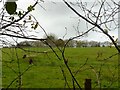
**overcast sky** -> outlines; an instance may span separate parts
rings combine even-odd
[[[62,38],[63,40],[63,37],[66,33],[66,37],[65,35],[64,39],[68,39],[74,36],[78,35],[79,34],[75,31],[75,27],[76,28],[78,24],[78,20],[80,20],[79,29],[80,32],[86,31],[87,29],[85,25],[85,22],[81,19],[71,10],[64,4],[62,0],[59,2],[55,2],[55,3],[51,1],[46,1],[43,3],[41,3],[42,9],[38,4],[37,6],[33,12],[30,14],[33,14],[36,18],[40,24],[46,31],[48,33],[54,33],[58,38]],[[87,40],[102,41],[106,41],[110,40],[104,35],[99,33],[94,32],[90,32],[87,37],[81,38],[82,39]],[[19,0],[17,1],[18,7],[18,8],[22,8],[23,10],[27,10],[27,8],[29,5],[34,3],[34,0]],[[38,32],[33,34],[37,35],[39,38],[43,38],[44,34],[44,32],[39,28],[35,31]],[[116,39],[118,36],[118,34],[117,29],[116,31],[110,32],[110,34],[115,36]],[[90,3],[92,3],[91,1]]]
[[[45,8],[45,10],[43,9],[39,6],[37,6],[35,11],[34,14],[43,28],[48,32],[46,33],[53,33],[60,38],[63,38],[64,34],[65,36],[66,31],[65,26],[67,29],[67,35],[64,37],[68,39],[69,38],[77,35],[77,33],[73,27],[77,27],[78,19],[80,19],[79,31],[82,32],[87,30],[85,22],[81,19],[71,10],[62,2],[62,0],[60,2],[56,2],[54,3],[50,1],[48,3],[48,1],[40,4]],[[108,38],[102,34],[94,32],[91,32],[87,35],[89,36],[81,39],[100,41],[104,41],[108,40]],[[109,33],[112,35],[114,35],[117,39],[118,34],[119,33],[114,31]],[[88,3],[93,3],[91,2],[90,2]],[[42,34],[41,36],[43,36]]]

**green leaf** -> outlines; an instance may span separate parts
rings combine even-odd
[[[17,8],[17,6],[16,2],[6,2],[5,6],[6,10],[8,13],[9,14],[11,15],[15,13]]]
[[[9,20],[10,18],[13,22],[14,21],[14,17],[10,17]]]
[[[31,20],[31,16],[29,16],[29,20]]]
[[[29,11],[35,10],[34,9],[32,5],[31,5],[26,9]]]
[[[18,15],[20,18],[23,14],[21,11],[19,11]]]
[[[104,29],[105,33],[108,33],[108,30],[106,29]]]
[[[35,26],[30,27],[33,29],[34,27]]]
[[[34,27],[34,31],[38,26],[38,22],[37,22]]]
[[[26,20],[22,21],[25,23],[26,23]]]
[[[14,17],[11,17],[12,22],[14,19]]]

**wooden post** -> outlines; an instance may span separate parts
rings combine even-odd
[[[85,79],[85,85],[84,83],[85,87],[85,90],[92,90],[91,87],[91,79]]]

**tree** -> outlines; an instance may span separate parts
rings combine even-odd
[[[45,47],[45,44],[43,42],[39,41],[34,41],[32,42],[34,47]]]
[[[31,45],[28,41],[24,41],[19,43],[18,42],[17,47],[30,47]]]
[[[46,40],[47,44],[51,45],[49,46],[54,46],[55,48],[55,43],[57,39],[57,36],[55,34],[51,33],[46,36],[44,36]]]
[[[95,41],[90,41],[89,44],[91,47],[100,47],[100,43]]]
[[[67,47],[74,47],[74,43],[75,41],[74,40],[68,41],[70,40],[65,40],[66,46]]]
[[[65,43],[64,42],[62,39],[57,39],[59,40],[56,40],[55,44],[57,45],[55,46],[62,47],[63,47]]]

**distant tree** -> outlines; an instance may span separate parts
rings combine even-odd
[[[102,45],[102,47],[105,47],[105,45]]]
[[[68,42],[68,40],[65,40],[64,42],[67,43],[66,47],[74,47],[75,40],[72,40]],[[68,43],[67,42],[68,42]]]
[[[56,42],[56,46],[61,47],[63,47],[65,43],[64,40],[60,39],[56,40],[55,44]]]
[[[43,37],[45,38],[47,43],[52,46],[55,46],[55,43],[57,39],[57,36],[55,34],[51,33],[46,36]]]
[[[42,42],[40,41],[34,41],[32,42],[34,47],[44,47],[46,45]]]
[[[100,43],[96,41],[90,41],[89,44],[89,46],[94,47],[100,47]]]
[[[97,47],[100,47],[100,42],[98,42]]]
[[[76,41],[77,47],[81,47],[82,46],[82,42],[80,41]]]
[[[111,43],[109,41],[105,41],[104,43],[103,41],[104,46],[111,46]]]
[[[30,41],[23,41],[19,43],[18,42],[17,47],[31,47],[30,43],[28,42]]]
[[[81,41],[81,47],[87,47],[88,45],[88,41],[86,39],[85,41]]]

